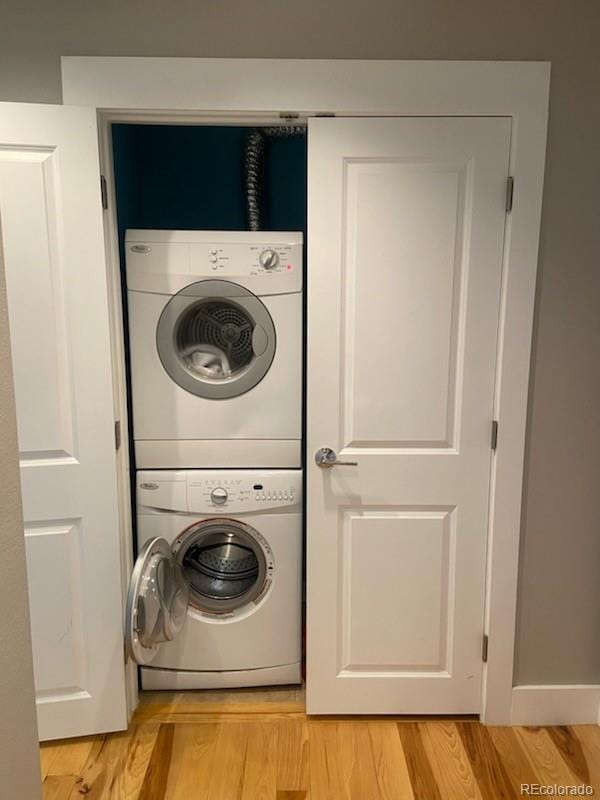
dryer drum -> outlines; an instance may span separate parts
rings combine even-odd
[[[245,288],[231,282],[218,280],[205,280],[189,285],[171,297],[161,313],[156,330],[156,344],[159,357],[166,372],[180,387],[197,396],[213,400],[219,400],[237,397],[249,391],[261,381],[270,369],[276,351],[276,331],[271,315],[262,301]]]
[[[253,357],[252,336],[254,328],[254,322],[245,310],[230,301],[221,299],[204,301],[193,306],[183,315],[177,330],[177,345],[192,370],[196,367],[200,371],[212,368],[213,377],[228,377],[249,364]]]

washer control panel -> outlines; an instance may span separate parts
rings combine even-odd
[[[229,515],[295,507],[300,506],[302,501],[302,470],[181,470],[165,471],[140,471],[137,476],[137,497],[139,509],[143,507],[200,514],[218,514]]]

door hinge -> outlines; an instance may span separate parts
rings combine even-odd
[[[279,114],[279,118],[288,120],[291,119],[298,119],[299,117],[299,112],[287,111],[285,112],[280,112]]]
[[[511,175],[507,178],[506,189],[506,195],[505,212],[511,212],[513,205],[514,183],[514,179]]]
[[[115,449],[119,451],[121,444],[121,424],[120,420],[116,420],[114,424],[114,429]]]
[[[497,447],[498,439],[498,421],[493,419],[491,430],[491,447],[492,451],[496,451]]]
[[[325,111],[323,112],[317,112],[314,117],[321,118],[333,118],[336,116],[334,112]]]
[[[107,184],[105,176],[101,174],[100,179],[100,184],[101,196],[102,208],[107,211],[108,208],[108,195]]]
[[[482,643],[482,661],[487,664],[488,656],[488,650],[489,638],[487,634],[484,633]]]

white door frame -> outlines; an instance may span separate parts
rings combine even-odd
[[[322,114],[345,116],[507,116],[512,118],[510,172],[515,182],[514,206],[507,218],[504,246],[501,311],[497,353],[494,416],[499,422],[498,448],[492,460],[490,498],[485,628],[489,637],[488,660],[484,670],[481,720],[488,724],[511,724],[520,527],[527,403],[547,127],[550,64],[543,62],[377,61],[86,57],[63,57],[62,64],[64,103],[93,106],[103,111],[105,155],[107,124],[117,118],[141,121],[166,121],[193,124],[228,121],[241,123],[269,119],[291,112],[301,119]],[[117,364],[122,358],[122,343],[114,345]]]

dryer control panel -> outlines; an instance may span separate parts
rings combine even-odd
[[[145,510],[180,511],[202,515],[228,515],[297,507],[302,504],[302,472],[298,470],[181,470],[173,471],[139,471],[136,480],[138,511],[143,514]]]
[[[238,232],[136,230],[127,230],[125,243],[127,284],[129,290],[172,293],[199,280],[218,279],[239,283],[259,295],[300,292],[303,284],[303,232],[242,231]]]

